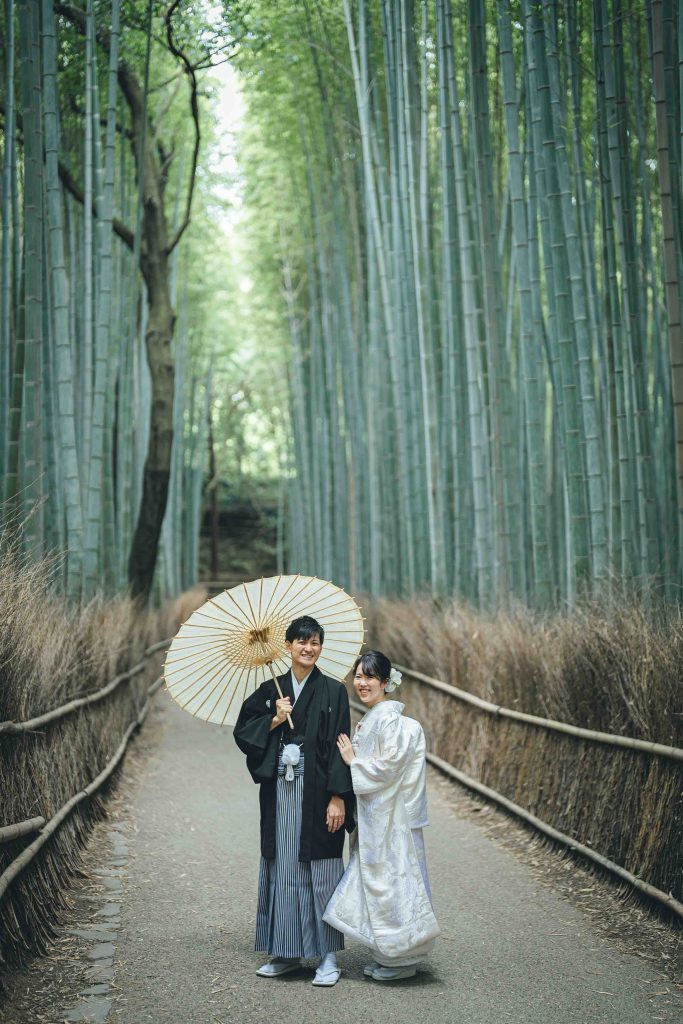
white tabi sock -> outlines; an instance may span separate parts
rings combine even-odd
[[[320,962],[317,973],[322,975],[327,974],[338,969],[337,962],[336,953],[332,952],[325,955]]]

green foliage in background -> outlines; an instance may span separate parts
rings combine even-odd
[[[246,31],[236,58],[248,107],[240,162],[245,179],[250,263],[265,327],[289,332],[286,527],[288,567],[375,594],[457,593],[481,605],[492,606],[515,594],[543,608],[612,582],[639,581],[675,596],[680,582],[683,460],[683,345],[680,292],[683,253],[679,68],[683,46],[680,0],[512,3],[490,0],[314,0],[274,5],[256,0],[244,15]]]
[[[204,137],[195,179],[197,225],[169,255],[163,285],[171,336],[160,331],[141,268],[155,259],[144,223],[156,200],[149,190],[159,183],[170,238],[183,222],[192,175],[193,130],[184,65],[171,51],[166,25],[167,9],[152,3],[88,3],[85,9],[46,0],[6,1],[2,20],[2,108],[3,176],[0,300],[0,481],[5,539],[21,533],[24,550],[37,560],[47,551],[61,553],[63,570],[54,580],[74,599],[126,589],[136,567],[129,564],[134,535],[143,516],[146,464],[160,428],[157,414],[161,375],[174,438],[166,467],[151,466],[154,481],[165,475],[168,494],[152,494],[163,517],[154,589],[159,597],[193,584],[198,570],[198,540],[207,451],[210,348],[229,353],[236,346],[234,330],[224,330],[234,308],[231,259],[215,260],[211,238],[220,254],[229,248],[212,222],[211,154],[216,145],[214,125],[215,87],[204,72],[225,57],[234,42],[225,39],[209,4],[175,12],[172,40],[203,77],[198,91],[199,121]],[[155,181],[147,162],[144,182],[138,172],[139,154],[151,143],[159,177]],[[131,93],[141,109],[136,122],[124,97]],[[169,351],[161,360],[153,358],[160,341]]]

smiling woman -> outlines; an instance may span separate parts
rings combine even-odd
[[[384,700],[392,669],[390,661],[385,655],[378,651],[367,651],[357,661],[354,669],[353,684],[360,699],[367,708],[374,707],[379,701]]]
[[[354,670],[354,686],[367,711],[356,727],[353,743],[346,734],[339,735],[337,745],[343,761],[350,766],[358,813],[358,840],[348,866],[326,910],[324,920],[369,948],[374,960],[365,967],[365,975],[384,982],[415,976],[416,966],[431,950],[439,930],[433,911],[422,830],[427,824],[425,735],[418,721],[401,717],[405,705],[385,697],[400,685],[400,675],[394,671],[388,658],[380,651],[368,651],[357,660]]]

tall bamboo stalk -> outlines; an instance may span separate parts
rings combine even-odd
[[[654,95],[656,118],[657,162],[662,219],[663,245],[665,272],[665,291],[671,364],[676,450],[676,473],[678,481],[678,568],[680,573],[683,568],[681,564],[682,551],[681,538],[683,534],[683,325],[681,319],[681,299],[680,276],[682,244],[680,233],[680,222],[676,212],[682,204],[676,200],[680,189],[680,178],[671,170],[677,163],[672,158],[669,128],[668,94],[666,84],[665,51],[666,41],[664,5],[662,0],[648,0],[652,23],[652,58]]]
[[[12,261],[12,198],[13,168],[16,160],[15,137],[14,55],[15,48],[14,33],[14,0],[5,0],[4,8],[5,24],[5,114],[2,186],[2,246],[0,268],[0,494],[5,494],[5,481],[9,442],[9,414],[10,404],[13,332],[12,325],[13,300]]]
[[[525,191],[523,157],[519,137],[517,91],[509,9],[504,0],[498,1],[500,51],[503,75],[503,100],[505,111],[513,235],[514,270],[518,283],[520,322],[520,362],[523,378],[529,489],[531,547],[533,578],[531,589],[540,605],[548,606],[552,603],[553,595],[545,486],[544,457],[545,453],[543,416],[545,405],[540,374],[540,364],[543,345],[542,326],[535,318],[532,297],[532,268],[529,250],[528,208]]]
[[[43,483],[42,358],[44,280],[44,239],[43,146],[40,41],[40,0],[26,0],[19,9],[21,51],[20,72],[23,113],[25,170],[23,194],[24,248],[24,288],[23,342],[24,352],[21,434],[21,473],[25,540],[27,550],[34,559],[43,555]]]
[[[80,597],[82,584],[83,525],[81,479],[77,454],[74,400],[74,369],[69,321],[69,285],[66,267],[66,249],[64,233],[63,200],[58,168],[60,145],[58,96],[57,91],[56,42],[53,10],[50,0],[42,0],[43,64],[43,103],[44,107],[46,200],[51,296],[51,321],[54,333],[56,411],[58,422],[58,460],[61,485],[53,494],[63,491],[66,526],[66,586],[68,594],[74,598]]]

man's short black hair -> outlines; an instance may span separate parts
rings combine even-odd
[[[292,621],[287,629],[285,637],[286,641],[292,643],[295,639],[302,640],[308,640],[316,633],[319,637],[321,645],[324,643],[324,630],[317,620],[310,616],[305,615],[297,618]]]

